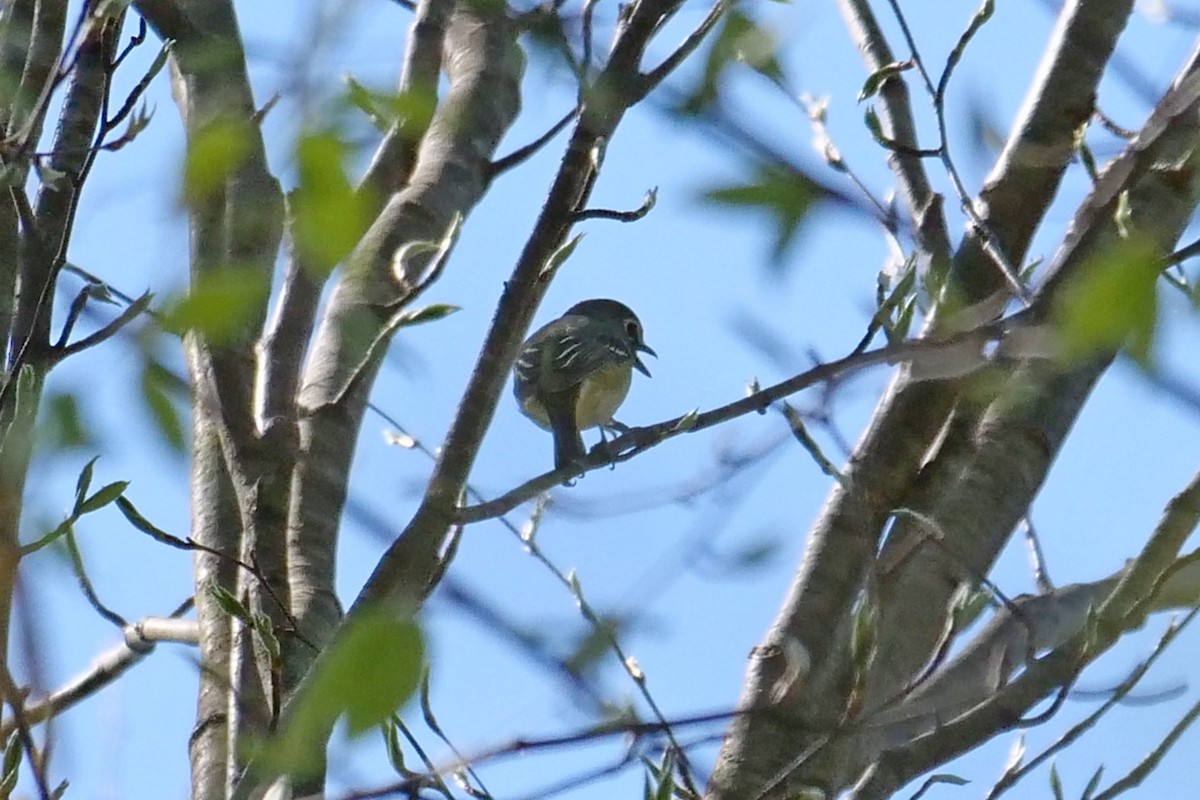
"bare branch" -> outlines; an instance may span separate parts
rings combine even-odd
[[[158,642],[171,642],[195,645],[199,636],[196,622],[179,618],[192,607],[190,598],[168,617],[148,617],[124,627],[125,641],[96,657],[88,669],[49,695],[24,704],[24,719],[27,725],[35,725],[54,717],[111,684],[151,653]],[[7,740],[18,723],[14,717],[0,721],[0,739]]]
[[[657,200],[657,187],[647,192],[640,207],[630,211],[622,211],[607,209],[584,209],[576,212],[574,219],[578,222],[590,219],[599,219],[610,220],[628,223],[642,220],[654,207]]]
[[[436,100],[439,72],[442,64],[444,43],[448,26],[456,4],[454,0],[420,0],[415,6],[416,14],[410,27],[405,58],[397,93],[415,98],[428,97],[432,106]],[[410,178],[426,128],[427,120],[405,118],[397,121],[387,133],[377,149],[360,184],[360,192],[366,192],[381,207],[395,193],[400,191]]]
[[[98,330],[73,343],[60,345],[54,349],[53,362],[60,361],[68,357],[100,344],[110,338],[139,316],[148,310],[153,294],[146,292],[132,302],[114,319]],[[63,337],[69,332],[69,328],[64,328]],[[85,287],[84,292],[89,291]]]
[[[490,170],[492,180],[500,174],[518,166],[523,163],[549,143],[559,133],[578,115],[579,108],[577,107],[568,112],[540,137],[532,142],[493,162]]]
[[[1036,487],[1041,462],[1024,461],[1057,446],[1095,377],[1084,374],[1046,384],[1036,370],[1016,376],[1045,386],[1042,402],[1025,404],[1022,419],[988,420],[988,432],[1024,430],[1021,443],[1009,436],[1003,457],[998,442],[985,453],[973,448],[980,434],[973,425],[984,413],[975,405],[962,409],[963,421],[946,425],[961,385],[958,381],[912,381],[902,372],[876,410],[874,423],[849,460],[849,487],[837,486],[813,528],[795,584],[765,646],[780,646],[783,638],[799,641],[814,668],[804,686],[788,696],[799,719],[823,720],[842,712],[822,691],[845,667],[834,656],[839,638],[830,631],[847,619],[891,508],[914,505],[915,498],[906,497],[921,465],[940,449],[959,450],[958,477],[968,463],[999,465],[995,458],[1016,456],[1022,463],[1005,474],[1030,475]],[[1072,3],[1066,10],[1016,133],[981,194],[981,213],[1014,261],[1022,257],[1070,158],[1073,131],[1090,115],[1094,90],[1132,3]],[[944,596],[945,585],[932,596],[912,565],[928,563],[911,559],[907,579],[893,581],[906,599],[892,598],[882,609],[909,609],[902,622],[881,619],[876,666],[907,664],[887,677],[874,676],[873,697],[891,698],[925,663],[944,626],[943,604],[929,599]],[[734,723],[714,774],[712,796],[720,800],[752,794],[805,744],[793,741],[781,754],[773,743],[795,736],[788,729],[766,720]],[[1001,542],[1028,507],[1028,493],[1017,499],[1008,485],[1001,494],[961,497],[942,507],[948,513],[955,502],[963,512],[981,497],[988,508],[1007,493],[1006,510],[986,536],[964,535],[956,547],[959,559],[981,571],[985,560],[965,550]],[[982,298],[994,293],[999,278],[974,234],[968,236],[956,257],[950,278],[960,297]],[[770,696],[778,673],[769,658],[752,658],[742,703],[752,707]],[[1174,201],[1160,195],[1145,211],[1147,219],[1191,213],[1185,199],[1176,194]],[[974,513],[962,531],[970,531],[988,514]],[[1082,251],[1069,260],[1075,267],[1087,262]],[[940,522],[946,530],[958,530],[959,520]],[[1103,214],[1080,213],[1078,219],[1098,220]],[[1165,242],[1171,235],[1155,222]],[[1045,141],[1053,142],[1052,153],[1044,153]],[[1181,121],[1176,130],[1181,136],[1187,128]],[[914,624],[924,633],[914,637]]]
[[[657,66],[642,75],[642,85],[641,89],[643,97],[651,91],[679,68],[685,60],[693,54],[719,21],[730,5],[729,0],[717,0],[698,26],[688,34],[682,43]]]
[[[306,261],[295,245],[295,220],[289,206],[285,226],[289,232],[289,249],[281,288],[278,293],[274,313],[256,347],[257,362],[255,396],[256,426],[258,431],[265,432],[271,424],[298,424],[296,403],[304,357],[312,335],[324,280],[318,278],[315,268]]]
[[[907,87],[900,75],[893,75],[882,82],[879,94],[881,105],[880,120],[883,126],[883,135],[896,144],[897,148],[911,148],[912,153],[894,149],[888,159],[912,217],[918,246],[930,258],[930,269],[934,276],[944,275],[949,270],[951,251],[946,221],[939,202],[930,185],[919,151],[916,129]],[[873,73],[893,63],[895,58],[869,5],[865,0],[839,0],[843,15],[869,72]]]
[[[51,800],[52,796],[45,772],[44,761],[40,756],[32,735],[30,724],[24,710],[24,699],[14,681],[6,663],[0,663],[0,699],[9,704],[12,711],[13,729],[17,734],[41,800]]]
[[[1050,745],[1015,769],[1006,772],[1002,779],[996,782],[986,796],[984,800],[994,800],[1018,782],[1059,753],[1063,751],[1089,731],[1109,712],[1125,699],[1178,635],[1196,618],[1198,611],[1194,609],[1177,625],[1171,625],[1161,637],[1150,655],[1137,664],[1134,670],[1111,691],[1100,706],[1082,720],[1073,725]]]
[[[1112,646],[1124,632],[1139,627],[1177,565],[1177,550],[1200,522],[1200,478],[1200,473],[1171,501],[1136,561],[1116,575],[1092,584],[1078,585],[1021,601],[1020,607],[997,615],[962,653],[897,706],[871,717],[867,736],[856,747],[859,763],[870,765],[856,789],[855,798],[885,796],[906,781],[1018,723],[1021,714],[1049,692],[1072,684],[1084,667]],[[1194,606],[1182,625],[1168,629],[1155,652],[1126,681],[1129,691],[1162,651],[1199,612]],[[1028,772],[1032,765],[1006,776],[988,797],[995,796]],[[1067,742],[1083,733],[1092,723],[1086,720],[1066,735]],[[1026,671],[1010,682],[1009,677],[1023,665]],[[1033,656],[1048,649],[1051,654],[1035,662]],[[883,755],[873,756],[881,739]],[[1097,710],[1092,722],[1108,710]]]

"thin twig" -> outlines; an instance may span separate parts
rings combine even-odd
[[[638,221],[645,217],[654,207],[657,201],[657,187],[647,192],[640,207],[630,211],[622,211],[607,209],[586,209],[575,212],[575,221],[578,222],[590,219],[600,219],[611,220],[628,223]]]
[[[153,296],[150,292],[146,292],[135,300],[123,310],[121,314],[100,329],[71,344],[55,348],[50,363],[56,363],[70,356],[102,343],[114,335],[148,309]]]
[[[1028,547],[1035,580],[1035,585],[1042,594],[1053,590],[1054,585],[1048,574],[1045,555],[1042,547],[1040,538],[1028,512],[1022,521],[1023,525],[1024,537]]]
[[[1054,742],[1032,758],[1022,764],[1020,768],[1006,773],[991,789],[984,800],[994,800],[1046,761],[1075,742],[1132,691],[1141,679],[1184,629],[1194,620],[1200,611],[1198,607],[1192,609],[1178,625],[1173,624],[1166,630],[1154,649],[1111,693],[1107,700],[1098,708],[1057,738]]]
[[[573,120],[580,113],[578,104],[568,112],[544,133],[532,142],[503,157],[497,159],[493,161],[489,170],[489,180],[493,180],[499,175],[523,163],[547,144]]]
[[[1105,790],[1094,796],[1092,800],[1109,800],[1128,790],[1137,786],[1150,774],[1155,770],[1162,759],[1178,740],[1200,717],[1200,701],[1197,701],[1170,731],[1167,736],[1128,773]]]
[[[101,602],[90,579],[87,575],[82,556],[73,527],[69,526],[64,537],[74,573],[85,598],[95,611],[103,618],[118,628],[124,629],[128,624],[124,617],[113,611]]]
[[[717,0],[697,27],[691,31],[680,45],[657,66],[642,75],[641,90],[643,96],[658,85],[692,55],[723,15],[729,5],[729,0]]]
[[[963,210],[979,233],[983,245],[1014,294],[1027,307],[1031,301],[1031,294],[1018,277],[1016,270],[975,208],[975,203],[955,165],[950,151],[944,101],[949,79],[965,48],[990,15],[990,0],[984,0],[984,5],[973,17],[967,29],[960,37],[936,86],[931,78],[898,0],[888,0],[915,65],[933,104],[939,135],[939,145],[936,151],[942,162]]]
[[[39,755],[24,708],[24,699],[5,663],[0,660],[0,694],[12,709],[14,728],[21,744],[40,796],[41,800],[51,800],[52,796],[44,769],[44,761]]]

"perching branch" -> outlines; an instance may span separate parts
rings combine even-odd
[[[909,340],[849,355],[814,367],[789,379],[703,413],[693,412],[646,427],[632,429],[604,445],[597,446],[582,460],[570,466],[545,473],[490,501],[457,509],[452,518],[458,524],[469,524],[501,515],[572,477],[626,460],[675,436],[707,429],[743,415],[760,412],[775,402],[815,385],[843,378],[850,374],[872,366],[910,362],[940,362],[949,358],[956,370],[973,368],[964,365],[970,360],[977,369],[989,363],[982,353],[984,345],[1005,336],[1005,325],[995,324],[940,340]]]

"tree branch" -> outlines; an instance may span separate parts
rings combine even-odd
[[[63,711],[94,695],[101,689],[113,683],[152,652],[158,642],[171,642],[196,645],[200,636],[195,622],[179,618],[191,608],[191,600],[183,604],[169,617],[148,617],[124,627],[125,641],[96,657],[88,669],[47,696],[25,703],[23,710],[26,724],[34,725],[57,716]],[[0,722],[0,739],[7,740],[18,723],[15,718],[8,718]]]
[[[867,566],[872,562],[891,509],[913,503],[908,497],[920,468],[939,439],[947,443],[973,435],[970,415],[961,427],[947,427],[947,419],[963,386],[959,381],[915,381],[903,369],[878,405],[869,429],[849,460],[845,485],[836,486],[809,535],[805,557],[775,625],[751,662],[741,704],[756,708],[774,696],[780,661],[765,657],[794,642],[801,646],[812,669],[802,684],[786,696],[788,711],[819,731],[842,713],[840,694],[825,689],[838,685],[846,666],[840,647],[846,640],[846,626]],[[1069,161],[1073,132],[1087,119],[1103,66],[1132,7],[1130,2],[1069,3],[1016,129],[981,193],[978,211],[1012,260],[1020,262]],[[720,756],[709,793],[712,798],[737,798],[753,794],[805,747],[806,737],[796,742],[795,725],[782,726],[772,719],[736,720]],[[953,291],[945,295],[933,325],[953,329],[955,312],[962,302],[977,303],[997,290],[999,279],[976,233],[971,231],[956,254],[949,274]],[[890,660],[892,646],[903,646],[910,615],[901,623],[881,624],[880,661]],[[908,670],[879,685],[878,698],[890,698],[914,673]],[[927,640],[910,663],[923,664],[929,652]],[[908,611],[935,608],[923,598]]]
[[[702,413],[696,411],[646,427],[631,429],[609,443],[595,447],[586,458],[569,466],[542,474],[497,498],[471,506],[460,507],[454,514],[453,521],[458,524],[469,524],[500,516],[571,478],[630,458],[675,436],[707,429],[750,413],[760,413],[774,403],[814,385],[842,379],[858,371],[882,364],[913,363],[931,364],[949,359],[959,369],[978,369],[989,363],[981,351],[988,342],[1002,338],[1005,332],[1004,324],[994,324],[941,340],[924,339],[903,341],[872,350],[856,352],[839,359],[821,364],[782,382],[755,392],[738,400]],[[973,367],[964,366],[969,360]]]
[[[918,140],[907,86],[901,75],[893,75],[882,82],[879,92],[881,111],[879,115],[883,135],[909,151],[896,149],[889,152],[888,160],[913,219],[917,246],[929,258],[932,275],[938,284],[949,269],[951,258],[951,246],[940,197],[933,192],[920,154]],[[852,38],[858,47],[868,73],[875,73],[896,61],[895,57],[868,3],[864,0],[839,0],[839,5]]]
[[[254,347],[266,315],[266,299],[248,312],[232,339],[215,345],[201,332],[191,331],[184,339],[192,382],[195,455],[192,476],[193,540],[212,551],[231,553],[257,566],[268,585],[244,576],[209,553],[195,555],[197,582],[211,579],[246,603],[248,609],[283,629],[286,623],[285,538],[289,471],[288,448],[277,429],[259,433],[254,418]],[[270,283],[282,229],[282,194],[268,167],[235,13],[230,0],[140,0],[137,9],[161,37],[175,40],[170,56],[173,89],[189,143],[194,146],[219,125],[237,133],[244,147],[243,157],[210,186],[188,188],[192,286],[199,286],[217,270],[239,269],[266,288]],[[269,653],[250,627],[229,617],[209,593],[196,593],[202,660],[198,729],[191,742],[194,798],[223,798],[245,748],[245,736],[265,731],[275,710],[272,701],[276,683]]]
[[[409,31],[404,64],[398,86],[398,94],[414,101],[428,100],[430,108],[436,103],[439,72],[442,66],[444,42],[451,17],[456,5],[455,0],[422,0],[416,5],[415,16]],[[368,194],[381,206],[404,187],[411,175],[422,139],[427,129],[427,119],[405,117],[395,122],[378,147],[360,185],[360,191]]]

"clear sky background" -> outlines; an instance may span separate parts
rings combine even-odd
[[[657,208],[636,225],[594,220],[579,227],[587,236],[550,288],[536,325],[585,297],[612,296],[635,308],[658,355],[651,381],[638,376],[619,418],[640,425],[737,399],[754,376],[765,385],[850,351],[863,333],[888,247],[875,225],[842,211],[819,211],[778,264],[772,263],[770,220],[702,204],[703,190],[745,179],[748,164],[733,149],[655,109],[661,94],[627,116],[609,150],[593,205],[633,209],[651,187],[659,187]],[[781,416],[768,413],[677,439],[556,493],[537,540],[558,568],[576,570],[588,600],[601,612],[638,615],[621,641],[645,670],[652,693],[669,718],[730,709],[738,697],[747,656],[773,618],[831,482],[790,438]],[[1053,579],[1060,584],[1106,577],[1134,555],[1168,500],[1198,468],[1200,415],[1163,397],[1133,369],[1119,363],[1100,384],[1033,507]],[[502,285],[533,225],[566,141],[560,136],[529,164],[500,178],[466,224],[445,276],[424,298],[464,309],[446,320],[401,332],[372,399],[431,448],[440,444],[472,367]],[[394,86],[410,13],[386,0],[348,2],[242,2],[239,8],[258,103],[282,94],[266,123],[271,166],[292,187],[290,152],[306,111],[312,123],[330,108],[346,74],[380,91]],[[188,787],[187,743],[195,708],[196,657],[184,647],[164,646],[120,681],[57,720],[53,779],[69,778],[76,798],[184,798]],[[182,133],[164,74],[150,92],[154,123],[129,149],[101,156],[84,196],[70,259],[132,295],[149,288],[163,301],[185,286],[187,239],[179,198]],[[24,535],[27,541],[53,527],[69,507],[78,470],[97,452],[96,484],[129,478],[128,497],[158,526],[183,536],[188,524],[187,463],[163,444],[138,397],[139,362],[128,337],[56,369],[50,388],[76,394],[98,439],[92,447],[40,460],[31,473]],[[578,728],[592,719],[564,684],[438,592],[421,615],[432,657],[432,705],[446,733],[464,753]],[[865,72],[831,2],[748,5],[779,40],[786,72],[797,90],[829,99],[829,130],[847,160],[879,197],[893,182],[855,99]],[[1042,0],[1006,0],[968,50],[948,95],[951,144],[970,190],[977,190],[994,154],[973,144],[971,108],[1008,133],[1054,21]],[[371,414],[364,425],[351,484],[352,501],[339,556],[339,590],[345,603],[353,598],[387,543],[407,522],[431,465],[424,455],[387,444],[388,423]],[[494,521],[468,528],[449,576],[563,654],[584,627],[570,594]],[[1190,630],[1150,674],[1140,696],[1177,691],[1175,700],[1121,707],[1058,763],[1069,796],[1078,794],[1098,765],[1114,778],[1137,761],[1196,699],[1200,635]],[[78,524],[81,546],[101,599],[130,618],[167,613],[190,593],[190,558],[142,538],[111,508]],[[61,684],[120,638],[81,598],[64,560],[44,551],[22,567],[31,595],[40,689]],[[549,467],[552,443],[504,397],[471,479],[487,495],[499,494]],[[822,171],[804,113],[771,84],[746,70],[727,85],[739,120],[797,159]],[[620,758],[625,742],[508,760],[480,771],[496,798],[517,798]],[[1122,56],[1161,89],[1189,53],[1196,30],[1157,17],[1158,3],[1143,3],[1121,44]],[[530,142],[572,106],[574,91],[568,72],[534,54],[526,71],[524,108],[501,153]],[[926,61],[937,71],[976,7],[966,1],[903,3]],[[1175,374],[1200,385],[1195,356],[1200,329],[1192,309],[1165,292],[1157,357]],[[383,783],[389,774],[377,737],[335,744],[330,791]],[[1183,797],[1200,777],[1200,732],[1192,731],[1135,796]],[[1150,650],[1168,621],[1160,616],[1085,673],[1081,688],[1100,690],[1117,684]],[[879,369],[849,381],[836,396],[834,426],[847,441],[855,440],[889,374]],[[965,789],[940,787],[935,796],[977,796],[999,774],[1014,736],[1005,736],[946,769],[975,781]],[[1087,183],[1076,166],[1047,218],[1031,254],[1049,259]],[[1099,94],[1103,110],[1126,127],[1138,128],[1149,110],[1147,98],[1110,72]],[[1011,596],[1034,589],[1020,541],[1005,553],[993,578]],[[637,797],[642,779],[636,767],[565,795],[574,798]],[[1031,754],[1100,701],[1077,696],[1050,725],[1027,732]],[[609,653],[598,684],[613,701],[636,701],[636,688]],[[655,47],[665,53],[708,9],[690,1]],[[720,482],[723,461],[765,450],[770,453]],[[405,717],[440,761],[446,754],[411,707]],[[746,336],[746,320],[755,320],[779,347],[769,353]],[[933,129],[931,108],[914,82],[913,102],[927,136]],[[131,86],[153,54],[146,47],[120,78]],[[1048,796],[1044,775],[1015,790],[1014,797]],[[1101,159],[1116,153],[1121,142],[1102,134],[1092,137]],[[818,436],[835,463],[846,455],[833,434]],[[694,752],[697,768],[710,769],[716,742]],[[696,64],[667,83],[680,91],[694,81]],[[734,566],[759,549],[770,556],[752,568]],[[163,357],[181,369],[177,346],[165,340]],[[617,6],[605,0],[597,11],[608,27]],[[821,178],[852,193],[842,177],[825,168]],[[804,409],[820,403],[814,393],[794,399]],[[930,173],[950,196],[944,177],[931,162]]]

